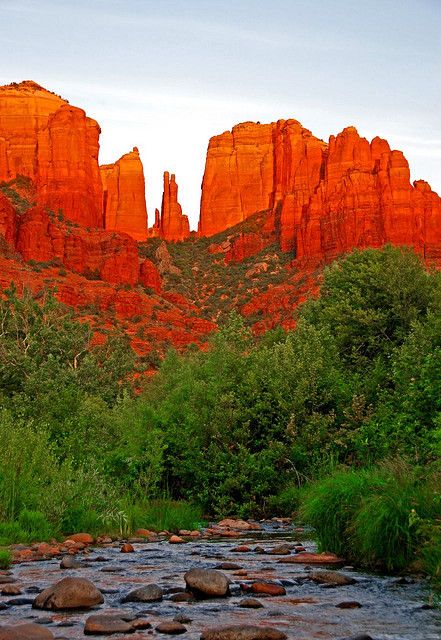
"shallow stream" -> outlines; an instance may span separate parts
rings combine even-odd
[[[302,564],[284,564],[278,562],[282,556],[253,552],[232,552],[233,548],[241,544],[264,547],[265,553],[285,541],[291,543],[300,536],[286,526],[266,524],[263,533],[243,534],[240,539],[197,540],[184,544],[173,545],[166,542],[134,543],[135,553],[120,553],[120,544],[92,549],[81,557],[82,568],[62,571],[59,559],[19,564],[12,568],[12,575],[24,592],[17,596],[0,596],[0,625],[21,621],[39,621],[52,630],[56,638],[83,638],[84,621],[92,611],[66,613],[32,610],[31,601],[39,591],[68,575],[88,578],[104,593],[105,603],[93,611],[102,613],[110,609],[122,609],[152,622],[152,630],[137,632],[136,637],[158,635],[154,629],[159,622],[171,620],[181,612],[192,620],[186,624],[187,632],[180,636],[183,640],[199,638],[205,628],[235,624],[251,624],[274,627],[286,633],[289,638],[301,640],[348,638],[366,633],[375,640],[441,640],[441,612],[428,606],[429,594],[426,583],[405,578],[380,576],[345,568],[338,570],[356,579],[355,584],[332,588],[299,578],[312,569]],[[213,568],[221,562],[234,562],[247,571],[247,575],[235,575],[237,570],[224,571],[232,581],[232,597],[180,603],[169,600],[172,593],[185,588],[184,573],[191,568]],[[286,588],[286,596],[261,597],[262,609],[243,609],[237,605],[246,595],[240,592],[239,584],[256,579],[279,582]],[[121,604],[121,598],[131,590],[150,583],[159,584],[166,592],[163,601],[149,604],[137,603]],[[357,608],[339,609],[336,604],[355,601],[361,605]],[[316,551],[312,542],[304,542],[307,551]],[[312,567],[314,571],[325,568]]]

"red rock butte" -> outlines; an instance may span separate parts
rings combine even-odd
[[[136,146],[131,152],[124,155],[114,164],[100,166],[103,189],[103,212],[106,229],[124,232],[128,234],[137,241],[145,241],[147,237],[147,212],[145,194],[145,181],[142,163]]]
[[[294,251],[297,258],[305,260],[328,260],[354,248],[376,247],[389,243],[412,246],[427,259],[441,260],[441,199],[423,180],[411,184],[408,164],[401,151],[392,151],[386,141],[376,137],[370,143],[359,135],[355,127],[348,127],[335,137],[331,136],[328,144],[315,137],[296,120],[281,120],[270,124],[247,122],[233,127],[232,131],[213,137],[209,143],[203,180],[199,232],[203,236],[211,236],[243,221],[258,211],[273,211],[275,225],[279,230],[281,249]]]
[[[36,187],[38,204],[57,212],[61,208],[65,217],[84,226],[104,227],[102,208],[102,189],[98,163],[99,140],[100,129],[96,121],[86,116],[83,110],[69,105],[66,101],[31,81],[0,87],[0,180],[8,181],[20,175],[31,178]]]

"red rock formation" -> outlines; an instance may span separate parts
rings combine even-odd
[[[161,218],[159,210],[156,207],[155,212],[155,221],[153,227],[149,228],[148,233],[148,237],[150,238],[161,237]]]
[[[98,164],[98,140],[100,129],[95,121],[87,117],[83,110],[70,106],[67,102],[31,81],[0,87],[0,180],[10,180],[19,175],[30,177],[36,185],[38,203],[55,211],[61,208],[66,218],[89,227],[103,227],[102,204],[102,190]]]
[[[146,287],[153,289],[156,293],[160,293],[162,284],[161,277],[157,268],[151,260],[146,259],[141,263],[140,268],[140,275],[139,279],[141,284]]]
[[[283,242],[288,245],[291,241],[291,218],[299,218],[303,207],[318,183],[326,145],[301,126],[296,120],[282,120],[275,123],[262,125],[257,123],[247,122],[236,126],[230,131],[210,139],[202,188],[201,211],[199,233],[204,236],[213,235],[243,221],[256,212],[275,208],[279,205],[286,204],[282,210],[283,230]]]
[[[135,285],[139,278],[139,262],[136,242],[125,234],[110,233],[99,229],[87,230],[81,227],[61,223],[55,216],[51,217],[45,209],[39,206],[28,210],[20,219],[16,247],[25,260],[31,260],[44,263],[53,262],[63,265],[68,269],[94,279],[100,279],[110,283]]]
[[[15,247],[17,231],[17,216],[14,208],[6,197],[0,192],[0,233],[5,239],[8,244],[11,248]]]
[[[269,208],[273,189],[274,156],[273,133],[274,124],[263,125],[247,122],[233,127],[232,131],[210,138],[202,187],[201,210],[199,232],[201,236],[210,236],[236,225],[257,211]]]
[[[188,217],[182,214],[182,208],[178,201],[178,186],[175,180],[175,175],[164,172],[164,187],[161,211],[160,226],[160,237],[168,241],[182,241],[190,235],[190,231]]]
[[[259,210],[273,211],[273,220],[279,231],[281,249],[295,251],[297,257],[306,260],[327,260],[356,247],[380,246],[388,242],[399,245],[410,245],[429,259],[441,260],[441,200],[423,180],[410,185],[408,164],[401,152],[391,151],[386,141],[376,138],[370,143],[359,135],[354,127],[349,127],[336,137],[331,136],[328,146],[294,120],[282,121],[268,125],[245,123],[211,139],[208,149],[202,192],[199,234],[206,236],[213,235],[243,221]]]
[[[387,142],[375,137],[370,144],[365,138],[361,138],[354,127],[348,127],[336,137],[331,136],[324,177],[303,213],[296,239],[296,257],[302,259],[329,260],[354,248],[378,247],[387,243],[412,246],[427,259],[439,259],[441,255],[441,200],[426,183],[419,181],[411,185],[408,163],[400,151],[391,151]]]
[[[125,232],[137,241],[145,241],[147,237],[147,212],[145,196],[145,184],[143,166],[139,156],[138,148],[134,147],[133,151],[122,156],[116,163],[109,165],[102,165],[100,168],[103,187],[103,202],[104,221],[105,229]]]

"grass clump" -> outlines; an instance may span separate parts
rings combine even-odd
[[[6,549],[0,549],[0,569],[3,570],[8,569],[11,564],[12,560],[12,556],[10,551]]]
[[[424,570],[438,580],[441,574],[441,539],[439,535],[441,518],[440,483],[438,474],[412,466],[402,461],[392,461],[364,470],[338,470],[329,477],[314,483],[304,491],[300,512],[301,518],[315,529],[320,549],[330,551],[345,556],[357,564],[392,571],[400,571],[410,566]]]

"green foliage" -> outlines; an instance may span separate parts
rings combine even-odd
[[[7,569],[10,567],[12,560],[12,556],[10,551],[6,549],[0,549],[0,569],[3,570]]]
[[[427,571],[440,580],[440,558],[441,480],[437,471],[415,467],[400,460],[385,463],[379,466],[358,471],[348,469],[335,471],[331,476],[316,482],[305,489],[301,498],[300,516],[308,524],[314,527],[321,548],[348,557],[351,561],[374,567],[382,567],[392,571],[402,570],[419,559]]]
[[[428,272],[411,252],[389,247],[350,254],[326,269],[320,298],[307,303],[299,314],[296,331],[273,330],[257,341],[242,317],[227,310],[247,298],[246,264],[225,266],[207,250],[207,238],[169,245],[172,261],[181,271],[184,290],[193,276],[194,289],[206,284],[203,271],[227,273],[226,288],[236,294],[230,301],[217,287],[204,312],[225,318],[203,352],[190,347],[182,356],[171,349],[162,361],[154,350],[137,366],[156,365],[159,370],[136,398],[126,381],[135,371],[134,355],[125,336],[109,332],[104,346],[91,347],[91,327],[76,321],[72,313],[46,294],[36,301],[28,291],[20,298],[11,288],[0,303],[0,440],[0,540],[28,539],[83,529],[96,534],[111,530],[126,535],[138,527],[162,529],[193,528],[204,512],[213,515],[257,516],[291,514],[301,499],[304,518],[317,529],[321,546],[370,564],[399,569],[417,557],[434,576],[440,573],[439,524],[439,483],[435,468],[441,452],[441,282],[439,274]],[[381,464],[393,455],[410,461],[408,466]],[[142,245],[143,251],[152,256],[160,243]],[[280,257],[268,268],[273,277]],[[299,487],[308,484],[304,499]],[[435,469],[423,476],[421,468]]]

